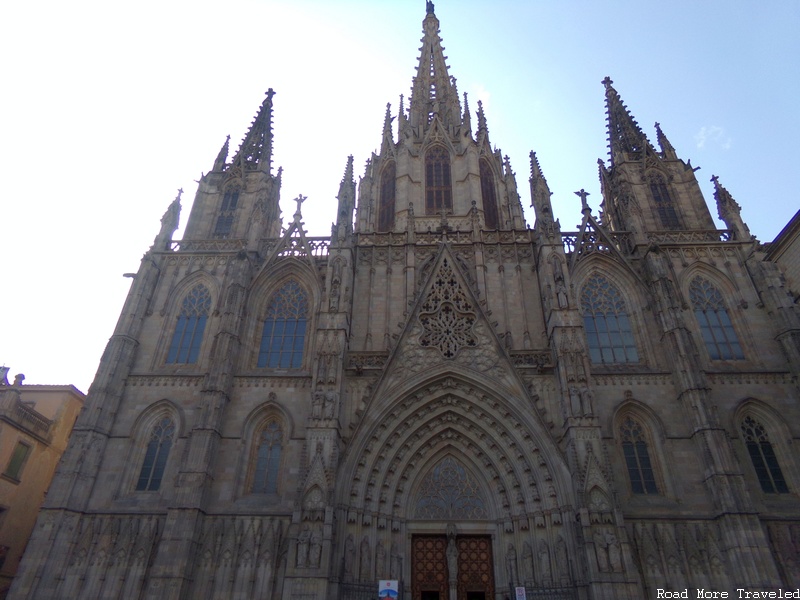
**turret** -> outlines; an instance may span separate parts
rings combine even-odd
[[[345,171],[342,179],[337,197],[338,201],[337,220],[335,227],[335,238],[340,242],[353,234],[353,221],[355,202],[356,186],[353,173],[353,157],[351,154],[347,160]],[[389,108],[387,104],[387,117]]]

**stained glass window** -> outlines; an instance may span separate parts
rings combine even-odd
[[[433,146],[425,155],[426,179],[426,213],[430,215],[439,214],[444,210],[452,210],[452,189],[449,152],[443,146]]]
[[[748,415],[742,421],[741,428],[747,448],[749,454],[763,491],[767,493],[789,493],[788,487],[765,429],[763,425]]]
[[[252,493],[276,493],[282,446],[282,430],[279,424],[273,421],[267,424],[262,430],[257,439],[256,462],[253,478]]]
[[[269,304],[264,322],[258,360],[258,367],[279,368],[300,368],[302,364],[308,313],[308,300],[300,285],[295,280],[290,280],[275,293]]]
[[[591,361],[597,364],[635,363],[639,360],[630,322],[623,299],[617,288],[601,275],[592,275],[583,287],[581,298],[581,305]]]
[[[432,469],[422,482],[415,508],[415,517],[425,519],[445,519],[449,518],[466,519],[482,519],[488,517],[486,507],[477,482],[457,460],[452,457],[446,457]]]
[[[378,231],[389,231],[393,228],[395,212],[395,202],[396,166],[394,161],[390,161],[383,170],[381,175],[380,192],[380,205],[378,219]]]
[[[229,190],[224,193],[223,200],[216,223],[214,232],[214,236],[220,238],[227,238],[230,234],[233,224],[235,211],[237,207],[239,194],[239,190]]]
[[[657,214],[661,222],[662,228],[673,230],[682,228],[680,220],[675,208],[674,203],[670,195],[669,190],[663,178],[659,175],[650,176],[650,187],[653,197]]]
[[[496,195],[494,174],[487,160],[481,158],[480,163],[480,178],[482,199],[485,222],[487,229],[496,229],[499,225],[497,200]]]
[[[163,476],[175,432],[175,425],[170,417],[162,417],[153,428],[148,443],[142,467],[136,487],[136,491],[154,491],[159,489]]]
[[[711,358],[715,360],[740,360],[744,359],[743,351],[739,343],[720,291],[704,278],[697,276],[691,282],[689,288],[690,300],[700,327],[702,337]]]
[[[211,297],[207,288],[200,283],[192,289],[184,299],[167,356],[167,363],[193,363],[197,361],[206,323],[211,306]]]
[[[658,491],[653,469],[651,464],[645,435],[641,424],[630,417],[626,417],[620,427],[620,437],[624,456],[633,494],[657,494]]]

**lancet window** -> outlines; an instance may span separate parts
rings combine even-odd
[[[173,420],[166,415],[153,426],[147,446],[144,459],[136,487],[136,491],[155,491],[159,489],[165,470],[175,432],[175,425]]]
[[[239,195],[239,190],[235,189],[228,189],[223,196],[223,201],[217,219],[214,232],[214,237],[223,238],[229,237],[233,224],[235,211],[237,207]]]
[[[480,167],[480,179],[482,200],[486,229],[497,229],[499,225],[498,207],[496,194],[494,174],[491,167],[486,159],[481,159],[479,163]]]
[[[673,230],[682,228],[681,222],[676,210],[668,188],[662,176],[660,175],[654,175],[649,178],[651,192],[655,206],[656,212],[664,229]]]
[[[583,287],[581,298],[581,307],[589,350],[590,358],[593,363],[601,364],[637,363],[639,359],[629,317],[626,311],[625,302],[618,289],[602,275],[596,274],[591,276]]]
[[[631,417],[626,416],[619,427],[619,433],[623,452],[631,486],[633,494],[658,494],[658,488],[650,458],[647,440],[643,426]]]
[[[396,165],[394,161],[390,161],[384,168],[381,174],[380,187],[380,199],[378,219],[378,231],[389,231],[394,227],[395,205],[395,195]]]
[[[198,358],[204,330],[211,307],[211,297],[207,286],[199,284],[190,291],[182,302],[181,309],[168,352],[166,363],[196,363]]]
[[[426,177],[426,213],[430,215],[439,214],[443,211],[452,211],[452,190],[450,160],[450,155],[446,148],[439,146],[434,146],[428,150],[425,157]]]
[[[743,360],[744,356],[720,291],[707,280],[697,275],[691,282],[689,286],[689,294],[691,303],[700,328],[702,337],[708,352],[712,360]]]
[[[258,367],[279,368],[300,368],[302,364],[309,308],[306,294],[297,281],[289,280],[272,297],[268,305],[262,331],[262,335],[257,363]]]
[[[251,491],[255,493],[276,493],[279,473],[282,449],[282,429],[279,423],[275,421],[269,421],[260,431],[255,441],[255,463],[252,480]]]
[[[741,423],[741,429],[747,449],[761,486],[762,490],[767,493],[788,493],[789,491],[786,481],[783,475],[775,453],[764,426],[750,416],[746,416]]]

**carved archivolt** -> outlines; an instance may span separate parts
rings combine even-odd
[[[349,497],[344,499],[351,508],[379,514],[379,522],[410,518],[434,518],[433,513],[418,510],[426,489],[431,490],[433,473],[438,469],[441,482],[443,465],[450,469],[451,482],[461,477],[463,489],[471,489],[480,508],[471,509],[473,518],[499,519],[540,513],[571,503],[560,496],[570,483],[554,481],[554,472],[566,473],[565,465],[552,466],[549,462],[562,460],[560,456],[550,460],[536,442],[524,416],[511,414],[508,405],[464,383],[447,378],[410,395],[396,404],[392,411],[381,419],[354,461],[353,468],[342,470],[350,480]],[[447,457],[458,457],[457,466],[447,463]]]

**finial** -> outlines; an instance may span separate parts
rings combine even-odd
[[[433,15],[434,13],[434,4],[432,1],[428,0],[426,2],[426,14]]]
[[[586,198],[590,194],[582,188],[581,190],[573,193],[581,198],[582,208],[582,212],[591,211],[588,205]]]
[[[608,76],[606,76],[602,81],[601,83],[604,84],[607,89],[610,88],[613,83],[613,80]]]
[[[295,213],[294,216],[297,220],[301,215],[301,207],[302,203],[308,198],[300,194],[299,194],[295,201],[297,204],[297,208]]]
[[[178,189],[178,193],[176,199],[176,200],[180,201],[183,193],[183,189],[181,188]]]

